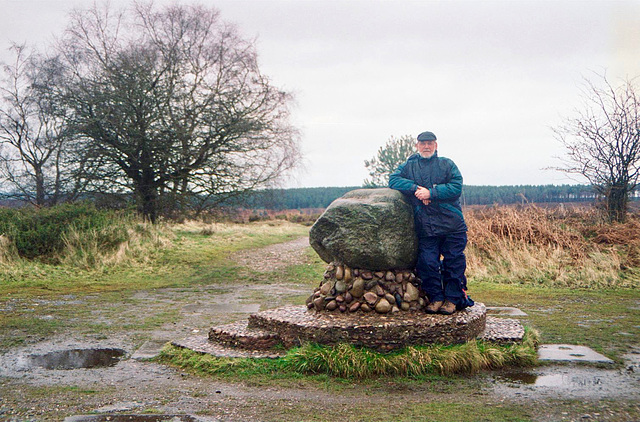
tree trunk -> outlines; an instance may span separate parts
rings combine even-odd
[[[41,207],[45,205],[46,198],[45,195],[44,178],[44,174],[41,167],[34,167],[35,179],[35,187],[36,191],[35,204],[36,206]]]
[[[149,221],[152,223],[156,223],[157,219],[158,209],[158,196],[155,187],[151,185],[143,184],[138,187],[138,202],[139,200],[138,208],[139,212],[143,215],[144,220]]]
[[[138,201],[139,199],[138,209],[142,214],[144,219],[155,224],[158,216],[158,190],[155,179],[155,174],[151,166],[147,165],[142,169],[140,181],[138,184]]]
[[[628,190],[623,186],[612,186],[610,189],[606,198],[607,208],[607,214],[609,221],[622,223],[625,222],[626,218],[628,202]]]

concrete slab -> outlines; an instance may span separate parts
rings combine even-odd
[[[143,360],[149,360],[157,357],[162,349],[168,342],[163,340],[151,340],[144,343],[131,357],[132,359],[140,361]]]
[[[518,308],[512,307],[490,307],[486,307],[487,314],[491,315],[502,316],[502,315],[507,316],[528,316],[527,314]]]
[[[542,361],[566,361],[583,362],[606,363],[614,363],[614,361],[603,355],[596,352],[590,348],[585,346],[562,344],[548,344],[546,345],[541,345],[538,350],[538,359]]]

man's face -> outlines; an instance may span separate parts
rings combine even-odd
[[[416,144],[416,148],[419,154],[424,158],[430,158],[434,154],[437,149],[437,141],[418,141]]]

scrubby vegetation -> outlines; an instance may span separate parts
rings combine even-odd
[[[530,205],[521,207],[468,208],[465,214],[469,230],[469,243],[467,251],[468,265],[468,275],[477,281],[542,285],[550,287],[593,288],[634,287],[640,285],[640,214],[631,213],[626,223],[605,223],[597,210],[585,207],[565,207],[545,208]]]
[[[55,265],[61,264],[83,268],[93,268],[101,266],[120,263],[133,256],[141,255],[144,249],[162,244],[161,228],[141,221],[133,214],[122,211],[102,210],[88,203],[62,205],[48,208],[0,208],[0,262],[6,265],[22,260]]]

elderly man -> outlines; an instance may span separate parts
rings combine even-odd
[[[422,287],[430,300],[425,312],[450,315],[475,303],[466,295],[466,261],[464,252],[467,242],[467,230],[459,200],[461,194],[463,179],[459,170],[452,160],[437,155],[437,137],[431,132],[423,132],[418,136],[416,145],[417,153],[411,156],[390,175],[388,187],[398,190],[407,196],[414,209],[415,226],[419,242],[418,260],[416,266],[417,276],[422,282]]]

